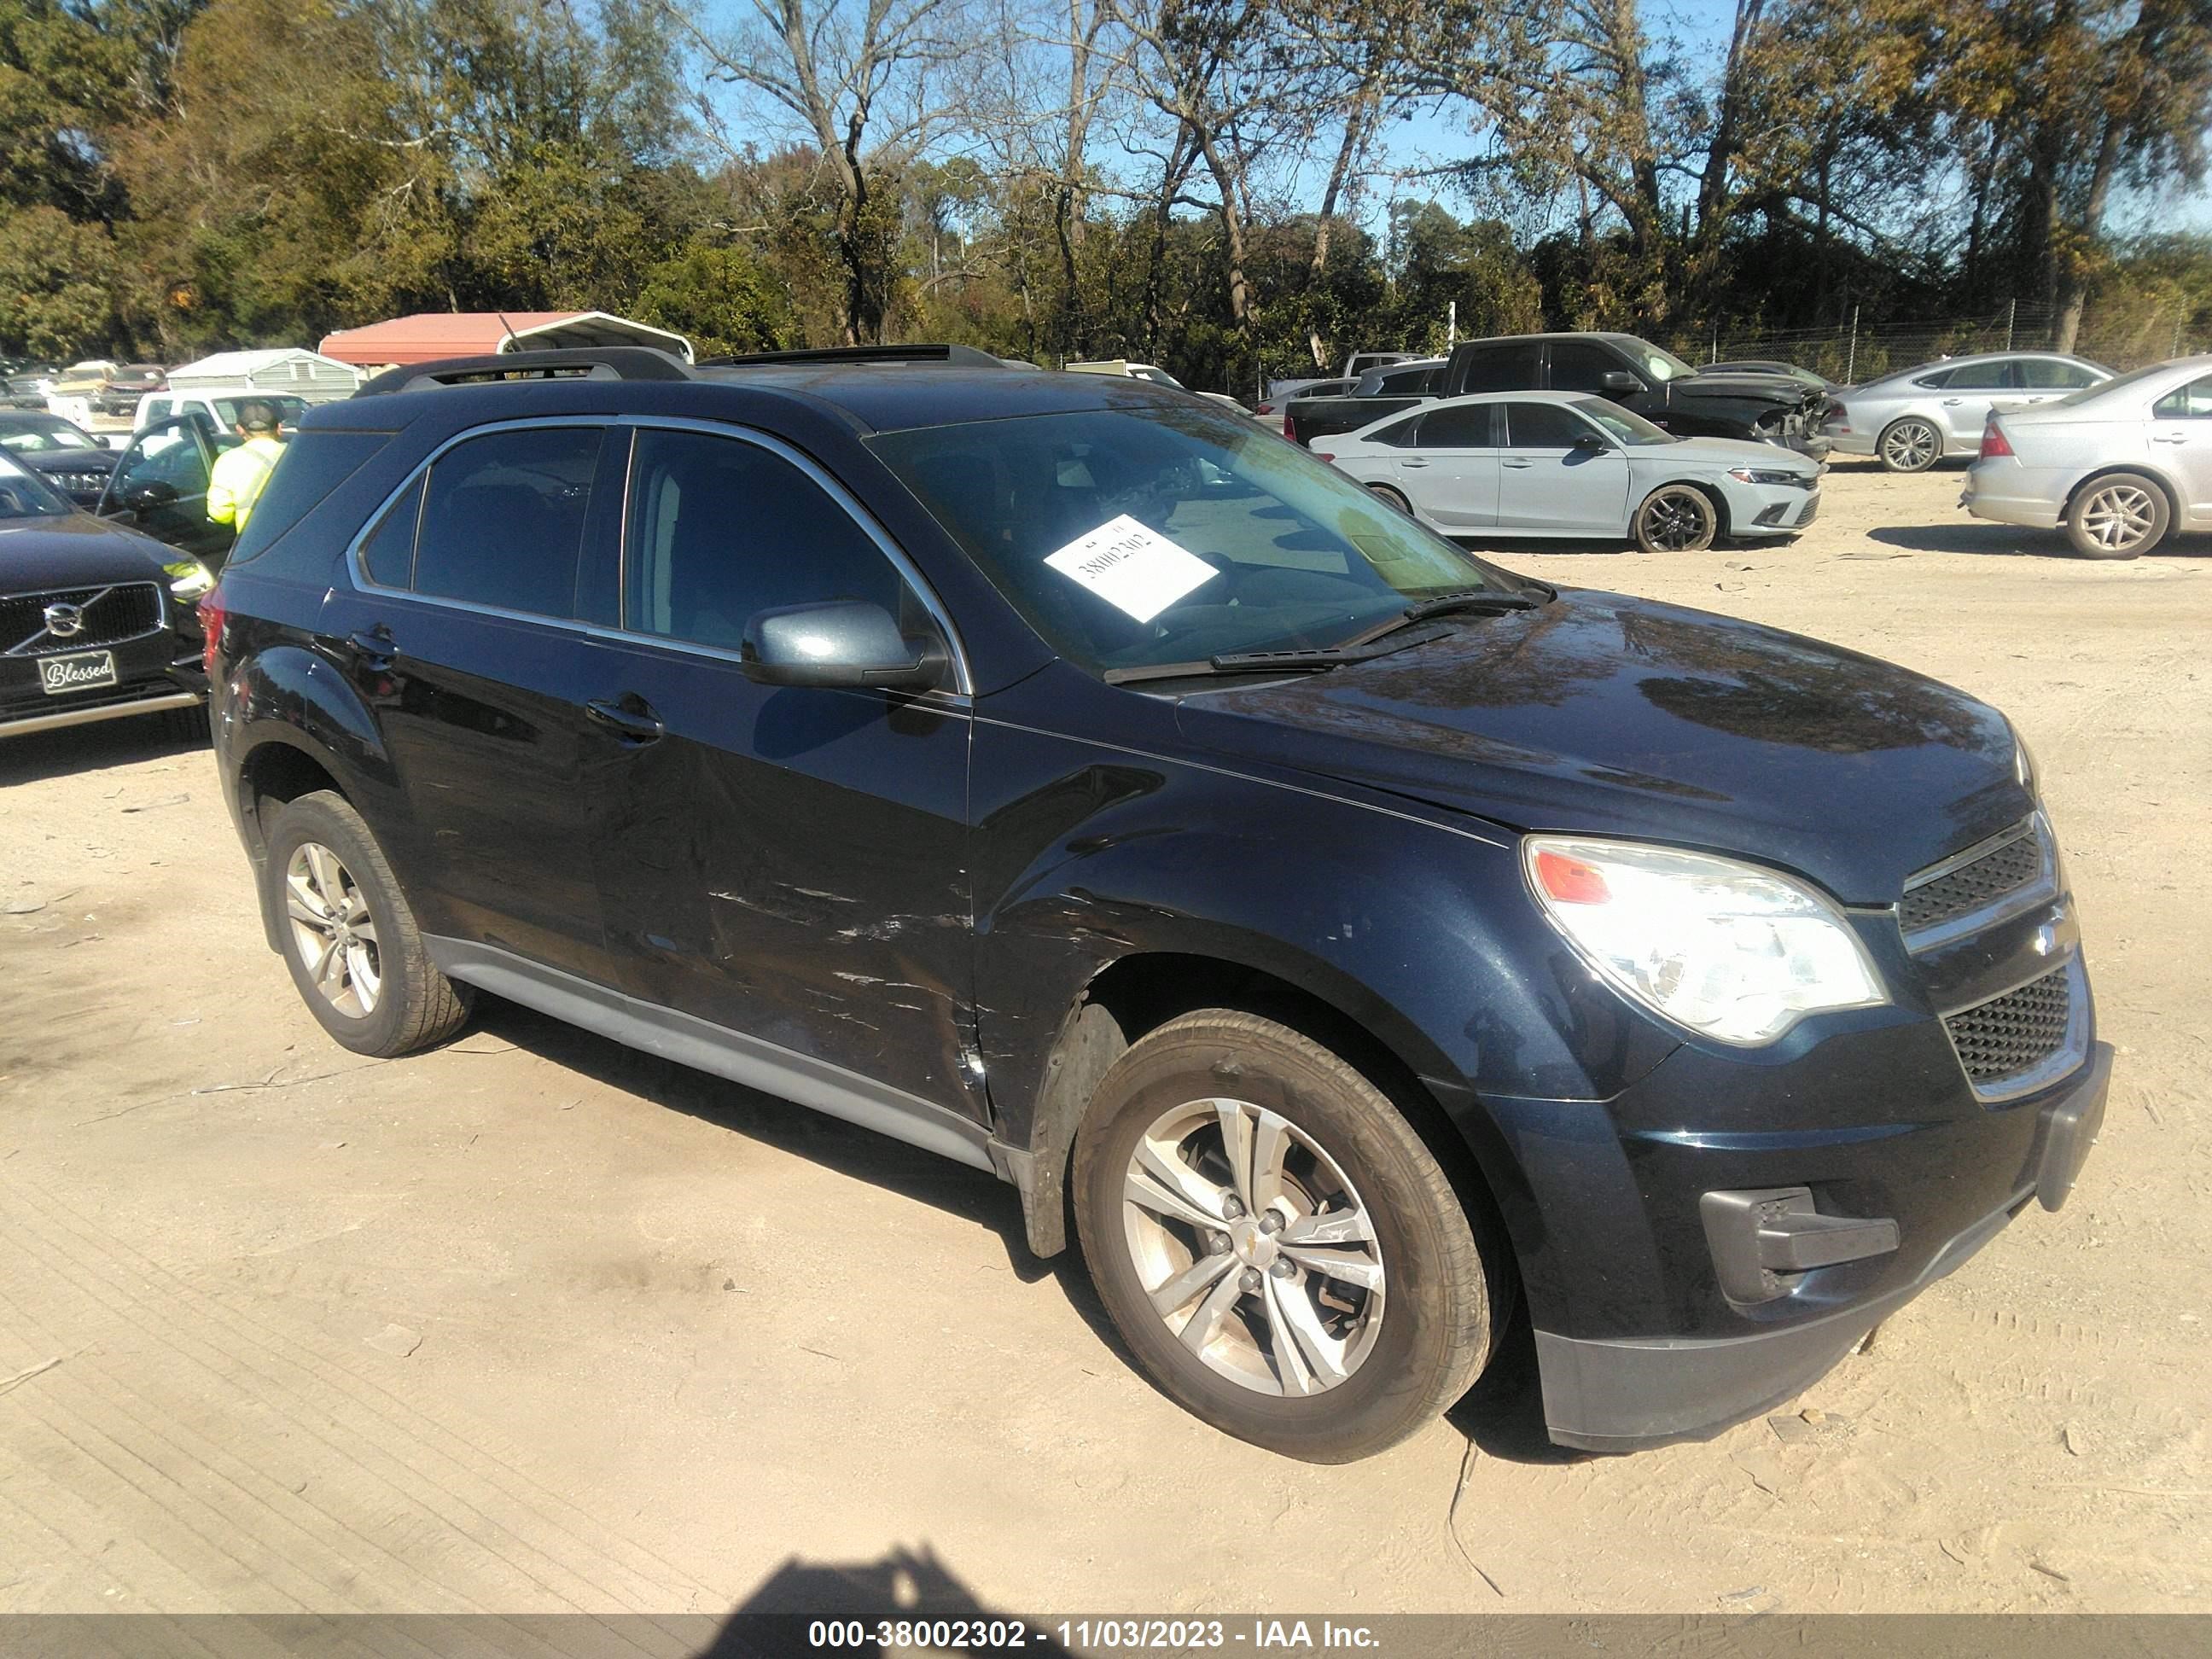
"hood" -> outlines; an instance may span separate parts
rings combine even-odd
[[[1793,406],[1812,400],[1826,401],[1827,394],[1789,376],[1751,372],[1698,373],[1665,382],[1670,399],[1720,398],[1762,401],[1783,406]]]
[[[1647,457],[1672,465],[1705,464],[1720,469],[1747,465],[1762,469],[1800,472],[1809,480],[1818,478],[1818,465],[1801,455],[1772,444],[1753,441],[1688,435],[1673,445],[1645,448],[1632,447],[1625,452],[1632,459]]]
[[[1607,834],[1693,846],[1777,864],[1808,874],[1848,903],[1894,902],[1908,874],[2021,819],[2033,803],[2014,775],[2014,737],[2002,714],[1964,693],[1892,665],[1776,629],[1609,593],[1568,592],[1535,611],[1464,620],[1449,635],[1398,653],[1268,686],[1186,698],[1177,711],[1187,739],[1214,753],[1362,786],[1524,830]]]
[[[0,520],[0,595],[107,583],[164,579],[164,565],[182,556],[149,537],[81,512],[64,518]]]

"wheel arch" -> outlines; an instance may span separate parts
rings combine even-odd
[[[2081,495],[2101,479],[2124,474],[2144,477],[2157,486],[2165,498],[2169,511],[2169,531],[2179,531],[2183,525],[2181,496],[2174,483],[2155,465],[2146,463],[2114,463],[2100,465],[2068,486],[2059,516],[2062,527],[2071,516]]]
[[[1076,1136],[1100,1080],[1131,1046],[1178,1016],[1201,1009],[1223,1008],[1271,1019],[1333,1051],[1388,1096],[1443,1170],[1478,1235],[1496,1242],[1492,1256],[1518,1272],[1505,1200],[1519,1184],[1518,1170],[1501,1139],[1484,1146],[1486,1113],[1455,1120],[1424,1079],[1424,1071],[1444,1061],[1419,1058],[1425,1046],[1416,1031],[1383,1033],[1343,1006],[1352,1000],[1233,957],[1179,950],[1133,951],[1100,968],[1069,1008],[1050,1051],[1031,1117],[1028,1146],[1015,1170],[1032,1253],[1048,1258],[1065,1250],[1069,1238],[1068,1184]]]

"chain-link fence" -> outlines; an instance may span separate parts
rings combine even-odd
[[[1863,322],[1855,318],[1832,327],[1784,331],[1723,325],[1701,335],[1675,336],[1661,342],[1692,364],[1772,359],[1792,363],[1846,384],[1860,384],[1937,358],[2008,349],[2051,349],[2055,336],[2054,318],[2046,311],[2009,306],[1994,315],[1947,319]],[[2121,371],[2211,349],[2212,337],[2194,331],[2175,312],[2100,315],[2093,309],[2083,319],[2072,353]]]

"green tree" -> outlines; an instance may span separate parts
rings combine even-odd
[[[789,295],[783,285],[743,247],[694,238],[671,258],[649,270],[634,310],[640,319],[688,335],[701,358],[783,349],[796,343],[798,331]]]

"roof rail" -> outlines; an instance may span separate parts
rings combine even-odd
[[[648,347],[607,347],[530,350],[435,361],[391,368],[361,385],[353,396],[362,397],[463,385],[501,383],[522,380],[581,379],[635,380],[684,380],[693,379],[690,368],[672,355]]]
[[[703,360],[699,366],[717,368],[767,366],[907,364],[972,368],[1001,368],[1009,366],[1001,359],[974,347],[949,343],[922,343],[789,349]]]

